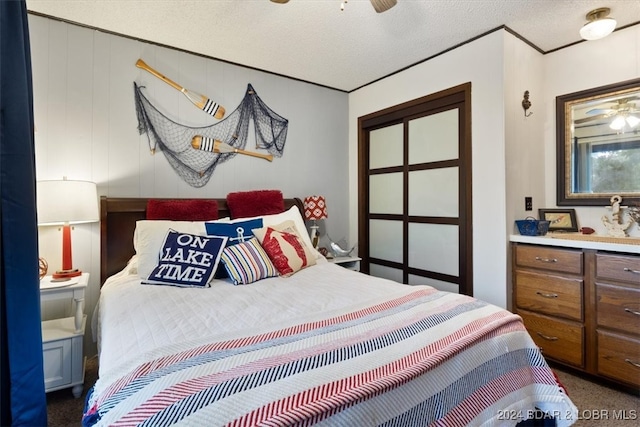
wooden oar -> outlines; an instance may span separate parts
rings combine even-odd
[[[192,138],[191,144],[193,148],[205,151],[219,153],[236,153],[256,157],[265,159],[271,162],[274,157],[270,154],[265,154],[249,151],[247,151],[233,147],[219,140],[198,135],[197,135]]]
[[[135,64],[137,67],[145,70],[184,94],[193,104],[202,110],[220,120],[225,114],[225,109],[220,105],[210,100],[206,96],[191,92],[186,89],[155,70],[149,66],[140,58]]]

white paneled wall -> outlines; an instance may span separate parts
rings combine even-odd
[[[357,192],[357,117],[471,81],[472,129],[472,167],[474,287],[474,296],[499,306],[506,307],[506,290],[507,236],[505,228],[505,146],[504,123],[505,109],[503,96],[504,72],[504,38],[510,36],[501,31],[493,33],[425,62],[351,93],[349,101],[350,127],[349,134],[350,154],[350,187],[353,195]],[[350,205],[351,234],[357,233],[357,204]]]
[[[225,197],[229,192],[262,189],[281,189],[286,197],[304,197],[313,193],[326,196],[329,217],[321,226],[336,240],[348,237],[348,97],[346,93],[234,65],[211,59],[38,16],[29,15],[34,91],[36,162],[37,179],[81,179],[97,182],[99,194],[115,197]],[[250,82],[267,106],[289,120],[288,134],[283,157],[272,162],[240,155],[217,166],[210,181],[201,188],[192,188],[176,174],[160,151],[151,156],[146,135],[138,135],[133,82],[143,85],[150,100],[172,119],[189,126],[207,126],[218,121],[194,107],[182,94],[135,65],[138,58],[188,89],[205,95],[224,106],[229,114],[239,105]],[[77,225],[72,235],[74,265],[92,274],[87,295],[86,311],[90,317],[99,296],[99,224]],[[50,264],[50,269],[60,268],[61,236],[56,227],[40,227],[39,252]],[[96,352],[88,332],[85,341],[88,356]],[[256,143],[252,134],[246,148],[252,150]],[[58,315],[52,311],[45,307],[45,316]],[[320,244],[326,244],[326,234]]]
[[[555,207],[556,197],[555,190],[556,186],[555,155],[556,144],[555,135],[555,98],[558,96],[628,80],[640,78],[640,24],[625,29],[616,31],[606,38],[579,44],[569,49],[564,49],[545,56],[545,95],[547,102],[545,113],[544,146],[547,153],[545,160],[545,172],[546,199],[543,207]],[[598,234],[605,234],[606,230],[601,221],[601,217],[610,212],[604,207],[582,207],[576,207],[577,225],[593,227]],[[631,236],[640,237],[640,227],[634,225],[626,231]]]

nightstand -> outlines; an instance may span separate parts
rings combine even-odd
[[[72,299],[75,305],[74,316],[70,317],[43,321],[42,327],[45,391],[47,392],[72,387],[72,394],[77,398],[81,396],[84,385],[85,360],[83,353],[83,344],[86,321],[86,316],[84,312],[84,297],[89,278],[88,272],[68,280],[59,282],[53,281],[51,276],[44,277],[40,282],[41,303],[47,301],[61,299]]]
[[[328,258],[327,260],[332,263],[337,264],[345,268],[355,271],[360,271],[360,264],[361,258],[353,256],[347,256],[345,257],[340,257]]]

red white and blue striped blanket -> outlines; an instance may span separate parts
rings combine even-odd
[[[391,298],[331,313],[308,322],[297,322],[246,336],[178,344],[154,351],[113,377],[101,377],[89,395],[82,425],[128,426],[132,425],[237,426],[331,425],[342,426],[418,426],[513,425],[531,416],[538,407],[557,418],[559,426],[570,425],[577,412],[516,315],[470,297],[437,291],[429,287],[408,287]]]

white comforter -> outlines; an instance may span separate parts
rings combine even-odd
[[[235,286],[225,280],[215,280],[210,288],[201,289],[151,285],[142,285],[135,271],[135,258],[126,269],[106,282],[102,288],[97,314],[98,318],[97,328],[100,374],[110,371],[126,360],[137,358],[144,353],[167,344],[241,330],[258,332],[287,321],[348,306],[355,301],[366,302],[392,293],[396,287],[407,287],[401,284],[360,274],[328,262],[322,261],[287,278],[278,277],[262,280],[249,285]]]
[[[557,419],[559,426],[571,425],[578,413],[517,316],[499,308],[465,296],[440,292],[426,286],[412,287],[365,275],[325,262],[309,267],[287,278],[272,278],[239,287],[225,281],[215,281],[211,288],[197,289],[141,284],[133,264],[104,284],[99,305],[100,377],[89,396],[83,422],[84,426],[105,425],[310,425],[316,423],[328,425],[472,425],[485,426],[512,425],[534,416],[536,407]]]

